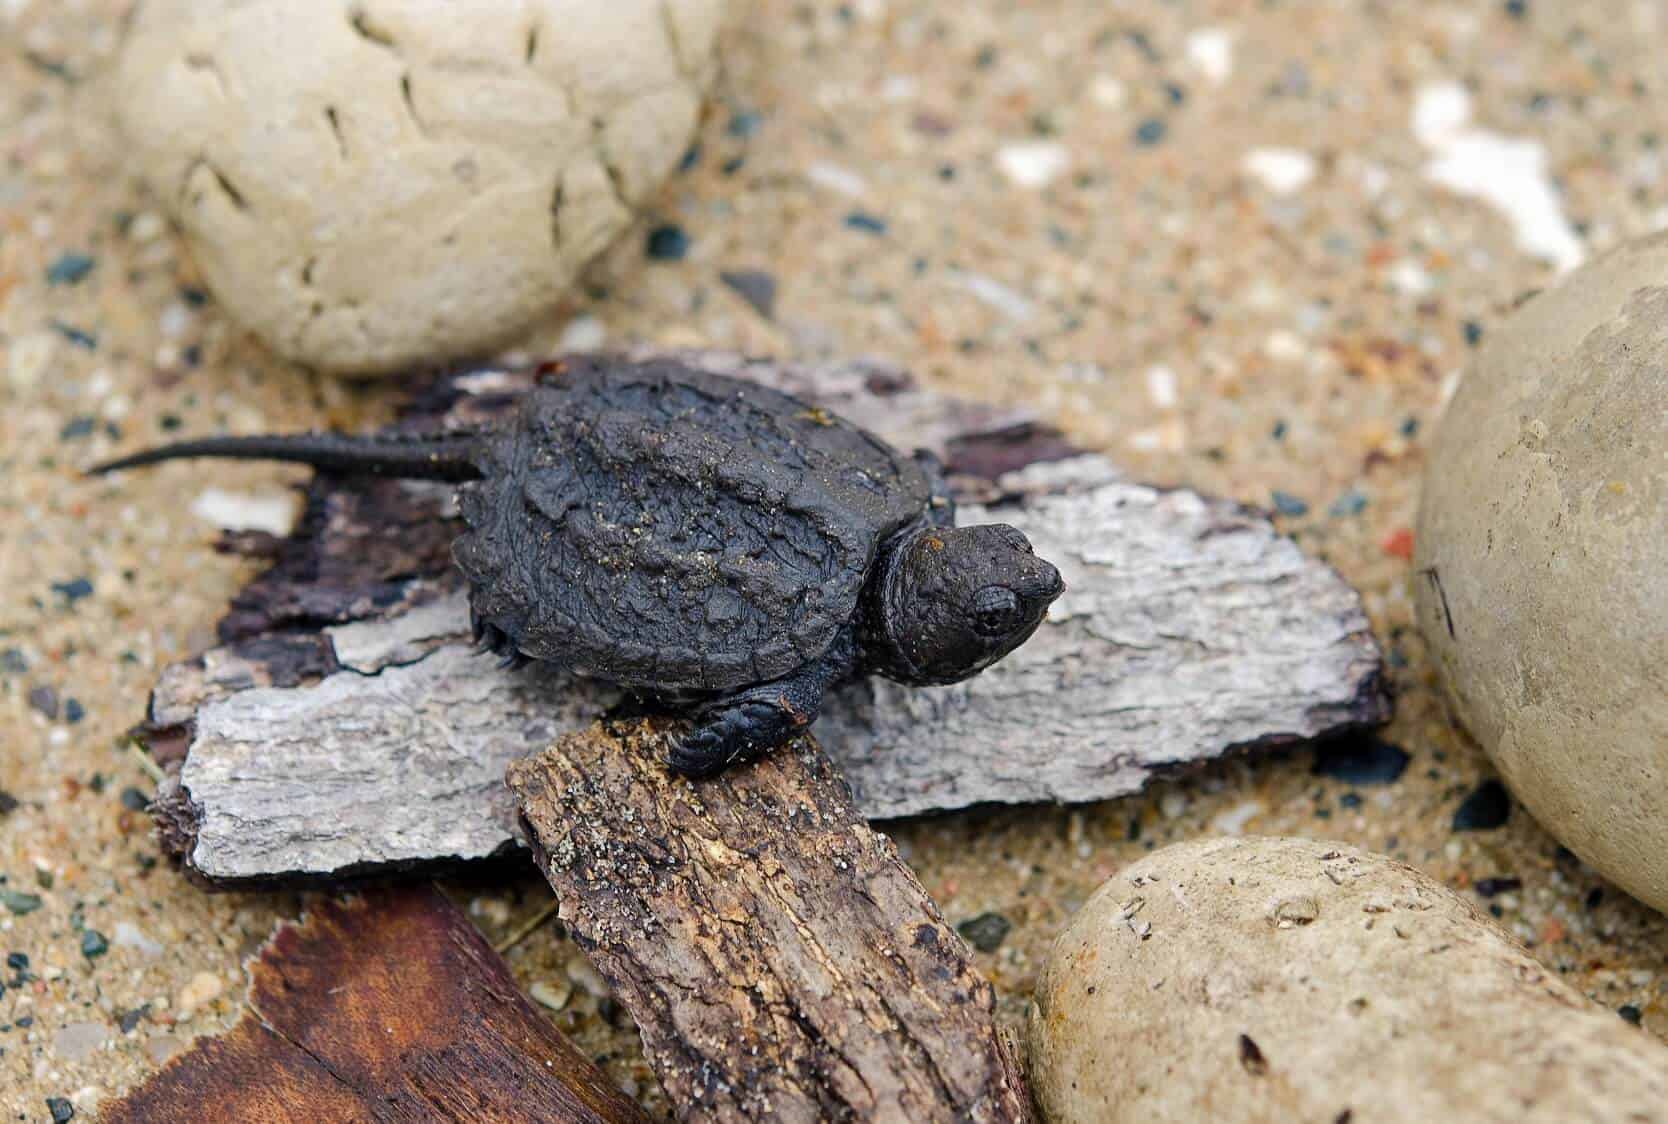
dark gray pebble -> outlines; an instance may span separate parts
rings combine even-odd
[[[980,952],[991,953],[998,949],[1012,928],[1011,922],[998,912],[986,912],[958,924],[957,931],[960,936]]]
[[[1507,823],[1511,808],[1510,799],[1504,786],[1497,780],[1490,780],[1483,783],[1466,798],[1455,812],[1452,823],[1452,831],[1481,831],[1498,829]]]

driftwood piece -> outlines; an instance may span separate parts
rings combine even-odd
[[[681,1119],[693,1121],[1016,1121],[1029,1119],[1029,1103],[1010,1049],[994,1024],[994,991],[971,964],[971,955],[888,840],[865,825],[835,767],[810,738],[802,738],[763,763],[696,784],[668,774],[661,764],[663,735],[653,723],[641,721],[597,726],[562,738],[546,753],[511,764],[507,778],[525,817],[539,866],[558,896],[563,922],[639,1024],[647,1056]]]
[[[140,1086],[100,1111],[107,1124],[166,1121],[363,1122],[399,1120],[638,1123],[647,1117],[523,997],[507,968],[458,909],[429,885],[317,904],[300,923],[282,925],[251,965],[247,1013],[222,1036],[201,1039]]]
[[[1259,514],[1229,502],[1126,482],[1104,458],[1082,454],[1021,411],[998,411],[917,388],[903,373],[865,363],[798,368],[714,354],[691,359],[815,398],[902,445],[929,445],[947,458],[965,522],[1000,518],[1021,527],[1070,583],[1036,638],[967,684],[918,690],[871,679],[835,694],[815,729],[871,818],[895,817],[990,802],[1085,801],[1134,792],[1155,774],[1245,748],[1313,739],[1386,719],[1378,653],[1357,595],[1326,564],[1306,557]],[[239,594],[221,627],[222,646],[166,671],[152,697],[145,734],[158,757],[183,761],[176,788],[159,803],[164,837],[204,879],[227,885],[483,858],[519,846],[501,776],[507,762],[605,713],[618,699],[597,685],[546,670],[510,674],[468,651],[466,603],[446,551],[456,526],[447,488],[387,481],[318,479],[311,487],[305,523],[288,541],[255,544],[275,554],[274,566]],[[411,429],[490,423],[530,383],[530,373],[493,371],[442,380],[417,401],[402,424]]]

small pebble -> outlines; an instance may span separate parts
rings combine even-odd
[[[806,171],[806,176],[813,184],[853,198],[859,198],[867,192],[867,182],[858,174],[840,166],[824,162],[810,164]]]
[[[21,674],[27,672],[29,665],[27,659],[19,649],[14,647],[0,650],[0,672],[11,674]]]
[[[126,1035],[132,1032],[149,1013],[149,1005],[148,1004],[123,1012],[118,1015],[117,1025],[122,1034]]]
[[[175,1006],[180,1018],[187,1018],[199,1008],[210,1003],[222,993],[223,984],[219,977],[210,972],[199,972],[180,991],[176,997]]]
[[[72,604],[92,594],[94,589],[92,582],[87,577],[79,577],[66,581],[52,583],[51,588],[65,599],[67,603]]]
[[[1516,892],[1522,888],[1522,881],[1515,877],[1490,877],[1477,880],[1473,885],[1473,889],[1480,897],[1491,898],[1501,894]]]
[[[183,1047],[183,1043],[177,1036],[166,1034],[151,1036],[144,1044],[146,1055],[153,1064],[160,1066],[174,1056]]]
[[[44,1099],[53,1124],[66,1124],[75,1117],[75,1109],[73,1105],[68,1099],[60,1097],[49,1097]]]
[[[1293,194],[1308,184],[1315,175],[1315,161],[1309,154],[1300,150],[1276,148],[1265,148],[1249,151],[1243,159],[1241,166],[1243,170],[1257,180],[1272,194],[1283,196]]]
[[[1272,502],[1277,513],[1285,516],[1298,517],[1308,514],[1309,505],[1299,497],[1283,491],[1275,490],[1271,495]]]
[[[65,1025],[54,1033],[52,1042],[54,1052],[68,1062],[80,1062],[93,1053],[108,1037],[108,1028],[105,1024],[96,1022],[79,1022]]]
[[[1167,134],[1167,127],[1163,119],[1149,118],[1141,123],[1135,131],[1135,140],[1138,145],[1148,147],[1159,144]]]
[[[0,905],[4,905],[12,914],[22,916],[31,913],[40,908],[43,900],[37,895],[0,886]]]
[[[1401,528],[1387,535],[1380,543],[1381,550],[1387,555],[1405,560],[1411,559],[1414,546],[1414,537],[1410,528]]]
[[[1214,84],[1221,84],[1231,75],[1233,66],[1233,37],[1226,29],[1210,27],[1197,29],[1189,34],[1185,42],[1185,50],[1189,63]]]
[[[83,932],[80,943],[80,948],[83,956],[88,960],[92,960],[102,956],[108,951],[109,943],[106,937],[96,930],[88,929]]]
[[[846,215],[843,221],[846,228],[877,235],[882,235],[886,233],[888,228],[887,224],[883,219],[863,211],[852,211]]]
[[[1641,1008],[1631,1004],[1625,1004],[1617,1008],[1617,1014],[1625,1021],[1636,1026],[1640,1025],[1642,1018]]]
[[[131,811],[142,812],[148,809],[150,802],[144,792],[134,786],[127,786],[122,789],[119,795],[119,799],[123,807]]]
[[[86,350],[96,350],[98,343],[97,336],[68,323],[55,319],[50,322],[50,326],[61,336],[69,342]]]
[[[999,948],[1012,928],[1011,922],[1002,914],[995,912],[986,912],[958,924],[956,928],[959,935],[980,952],[993,953]]]
[[[610,995],[610,990],[605,980],[586,960],[577,957],[568,961],[565,966],[565,973],[570,981],[595,998],[601,999]]]
[[[164,951],[164,946],[152,939],[131,922],[125,920],[116,922],[113,931],[113,943],[118,947],[135,949],[144,955],[153,958],[161,956]]]
[[[30,689],[27,695],[27,700],[29,707],[49,720],[56,720],[59,713],[59,699],[55,688],[49,685],[39,685]]]
[[[1356,490],[1352,490],[1337,498],[1329,507],[1329,515],[1340,518],[1359,514],[1367,507],[1368,499],[1364,494]]]
[[[1039,189],[1051,183],[1070,167],[1070,151],[1062,144],[1050,140],[1006,145],[997,151],[996,158],[997,166],[1007,180],[1015,186],[1030,189]]]
[[[554,986],[542,979],[533,983],[529,989],[529,996],[540,1004],[552,1010],[563,1010],[571,1000],[573,988],[566,984]]]
[[[19,807],[20,803],[15,796],[4,790],[0,790],[0,818],[8,815]]]
[[[579,352],[594,351],[603,347],[607,339],[607,328],[599,318],[588,314],[576,316],[565,325],[559,340],[559,348],[565,352]]]
[[[65,699],[63,710],[64,720],[71,725],[79,722],[85,717],[85,710],[82,704],[74,697]]]
[[[690,241],[687,235],[680,226],[673,224],[665,224],[652,229],[646,237],[646,254],[651,260],[664,261],[674,261],[683,259],[687,253]]]
[[[762,115],[756,112],[744,110],[733,113],[727,125],[726,132],[731,136],[737,138],[746,138],[751,136],[757,131],[763,120]]]
[[[70,251],[59,256],[46,270],[46,279],[49,285],[75,285],[85,279],[95,267],[95,259],[85,253]]]
[[[64,424],[59,433],[60,440],[66,441],[84,438],[92,434],[96,426],[96,419],[86,414],[72,418]]]
[[[721,271],[720,276],[721,281],[744,300],[762,317],[768,320],[773,317],[776,294],[776,279],[769,273],[761,270],[743,269]]]
[[[1505,825],[1509,818],[1511,807],[1510,799],[1503,785],[1498,780],[1488,780],[1483,783],[1466,798],[1455,812],[1452,823],[1452,831],[1484,831],[1497,829]]]

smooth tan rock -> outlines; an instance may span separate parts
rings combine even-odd
[[[583,267],[617,236],[678,161],[693,135],[725,0],[535,0],[482,4],[389,0],[147,0],[138,11],[115,80],[118,111],[138,168],[176,216],[214,294],[232,313],[287,357],[344,373],[369,373],[479,352],[515,335],[551,309]]]
[[[1235,838],[1176,844],[1137,861],[1097,890],[1055,944],[1037,991],[1028,1027],[1033,1091],[1048,1120],[1056,1122],[1287,1122],[1536,1122],[1668,1120],[1668,1048],[1568,987],[1466,901],[1407,865],[1340,845],[1297,839]]]
[[[1517,796],[1549,831],[1619,886],[1658,909],[1668,910],[1668,235],[1622,247],[1529,301],[1495,331],[1457,390],[1430,454],[1417,533],[1414,583],[1420,622],[1457,715],[1486,749]]]

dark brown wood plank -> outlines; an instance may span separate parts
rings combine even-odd
[[[887,838],[868,828],[834,766],[809,737],[758,763],[698,783],[671,776],[661,765],[663,727],[641,721],[604,724],[562,738],[547,752],[511,766],[508,778],[530,830],[540,867],[557,894],[563,921],[641,1028],[646,1052],[681,1119],[692,1121],[1017,1121],[1029,1119],[1030,1108],[1013,1055],[995,1025],[993,988],[974,970],[969,952]]]
[[[589,1124],[634,1124],[647,1118],[523,996],[507,968],[462,913],[430,885],[318,902],[299,923],[282,925],[251,965],[247,1014],[224,1036],[202,1039],[135,1090],[103,1109],[101,1119],[114,1124],[176,1120],[214,1120],[309,1124],[320,1121],[585,1122]]]

